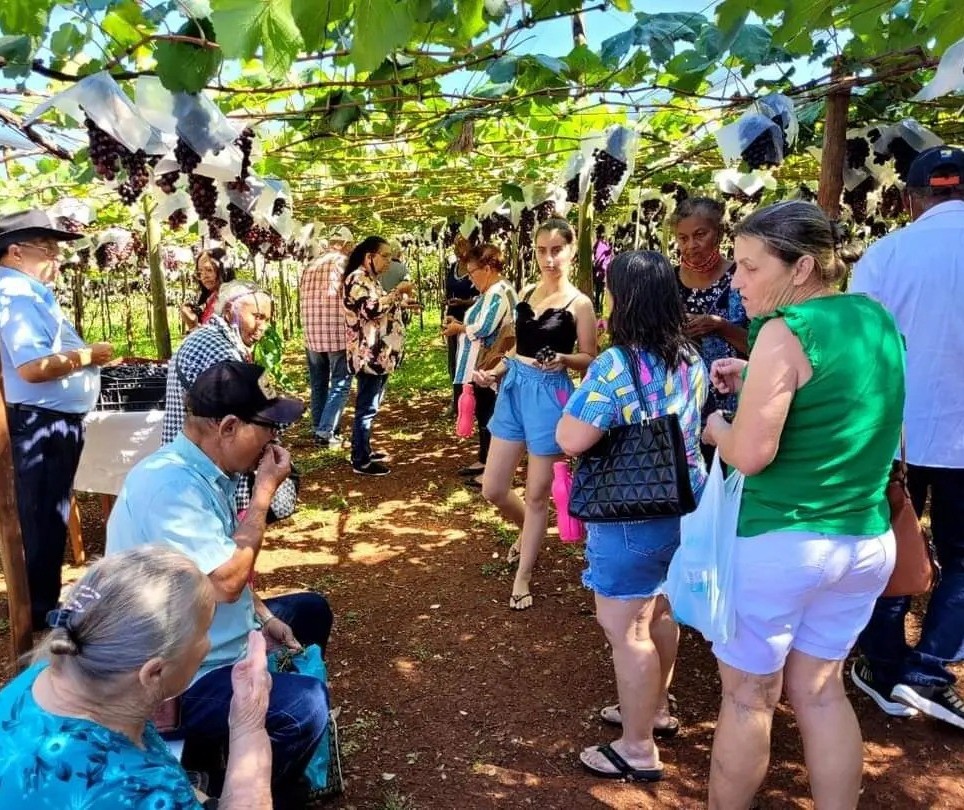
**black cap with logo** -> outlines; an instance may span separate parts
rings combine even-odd
[[[264,368],[260,365],[235,361],[224,361],[211,366],[199,375],[187,393],[185,402],[189,412],[196,416],[221,419],[232,414],[245,422],[257,422],[280,426],[295,423],[305,412],[305,404],[299,399],[279,396],[271,387]]]

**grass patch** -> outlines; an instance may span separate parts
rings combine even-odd
[[[363,750],[366,746],[368,740],[379,727],[379,718],[376,712],[362,710],[357,716],[353,722],[340,731],[340,744],[342,756],[349,757]]]

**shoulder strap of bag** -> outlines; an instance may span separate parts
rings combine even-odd
[[[621,346],[617,349],[623,356],[633,383],[636,394],[640,412],[644,416],[644,421],[650,417],[639,379],[639,360],[638,356],[634,350],[628,347]]]

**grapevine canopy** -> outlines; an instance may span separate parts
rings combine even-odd
[[[94,74],[107,72],[133,101],[138,78],[155,76],[168,91],[207,96],[236,126],[256,129],[251,172],[288,182],[297,220],[411,231],[474,211],[504,186],[556,180],[582,138],[616,124],[630,124],[639,136],[631,188],[647,190],[676,179],[691,187],[709,187],[725,163],[712,133],[742,116],[754,100],[778,91],[793,102],[800,137],[766,186],[816,185],[819,163],[809,148],[822,145],[825,99],[844,84],[851,89],[851,127],[915,118],[947,143],[961,140],[961,124],[953,94],[914,100],[946,50],[964,37],[964,21],[957,0],[813,0],[734,0],[666,3],[662,12],[638,0],[539,0],[219,0],[3,0],[0,8],[0,144],[7,159],[1,206],[21,205],[26,198],[46,206],[65,194],[94,199],[107,221],[123,222],[132,215],[92,168],[84,125],[53,109],[30,127],[22,125],[39,104]],[[624,193],[606,214],[622,218],[633,206],[635,196]]]

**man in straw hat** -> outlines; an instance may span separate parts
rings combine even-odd
[[[94,407],[100,392],[100,367],[113,357],[111,343],[85,344],[61,310],[51,289],[59,274],[60,242],[76,240],[82,235],[56,229],[47,214],[36,209],[0,217],[0,362],[12,447],[17,497],[34,629],[44,629],[46,613],[58,607],[61,585],[61,570],[67,535],[67,521],[72,488],[83,445],[83,418]]]

